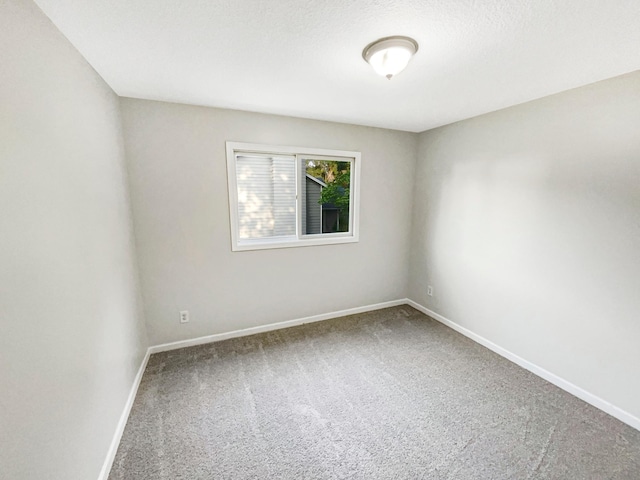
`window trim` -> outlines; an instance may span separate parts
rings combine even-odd
[[[290,146],[283,146],[227,141],[226,146],[227,168],[227,183],[229,199],[229,210],[232,251],[242,251],[327,245],[359,242],[360,173],[361,157],[361,152]],[[237,153],[295,156],[296,186],[296,235],[287,237],[277,237],[243,240],[239,239],[238,204],[238,198],[236,168],[236,157]],[[299,190],[299,176],[300,160],[307,157],[323,160],[334,160],[347,158],[352,161],[350,185],[350,201],[349,210],[350,231],[346,232],[301,235],[302,228],[300,224],[301,212],[301,196]]]

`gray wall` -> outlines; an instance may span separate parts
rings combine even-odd
[[[317,234],[322,233],[322,207],[320,203],[322,189],[321,185],[306,177],[305,173],[304,184],[305,188],[301,189],[305,191],[303,198],[305,208],[303,209],[305,214],[306,229],[304,233],[311,234]],[[315,268],[315,264],[310,264],[309,268]]]
[[[455,322],[640,418],[640,347],[640,81],[640,72],[623,76],[420,134],[415,190],[410,281],[410,297]],[[434,297],[426,296],[427,285],[434,286]]]
[[[0,203],[0,476],[4,479],[47,479],[84,480],[97,478],[146,347],[144,323],[138,301],[137,282],[117,97],[31,1],[0,1]]]
[[[418,135],[395,131],[243,112],[140,100],[121,99],[139,261],[150,341],[156,344],[325,313],[328,303],[333,311],[406,297],[411,204],[411,189]],[[360,243],[240,252],[231,252],[225,149],[226,140],[245,142],[362,151],[362,165]],[[179,324],[178,311],[187,308],[192,316],[189,324]],[[309,262],[314,262],[315,269],[301,268]]]

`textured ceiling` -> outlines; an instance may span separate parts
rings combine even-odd
[[[42,9],[119,95],[124,96],[281,114],[414,131],[421,131],[639,69],[640,65],[640,0],[174,0],[35,0]],[[363,48],[371,41],[390,34],[415,37],[421,48],[406,70],[390,81],[376,75],[360,56]]]

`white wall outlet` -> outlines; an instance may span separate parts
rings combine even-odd
[[[433,288],[430,284],[427,288],[427,295],[429,296],[433,296]]]
[[[189,311],[185,310],[184,311],[180,311],[180,323],[188,323],[189,321]]]

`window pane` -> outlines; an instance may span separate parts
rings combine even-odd
[[[236,167],[238,198],[238,213],[239,239],[253,239],[296,235],[296,210],[295,157],[278,156],[238,155],[236,159]]]
[[[303,159],[300,170],[301,174],[301,203],[302,207],[301,218],[303,235],[344,232],[349,232],[349,216],[351,173],[351,161],[342,161]]]

